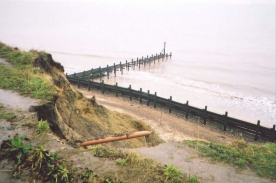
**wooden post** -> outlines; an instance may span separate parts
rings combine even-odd
[[[144,60],[144,68],[146,64],[147,59],[146,61],[146,57]],[[143,57],[142,56],[142,58],[143,58]]]
[[[116,81],[115,89],[116,93],[116,97],[118,97],[118,85]]]
[[[88,83],[88,91],[90,91],[90,84],[91,82],[89,78]]]
[[[227,121],[228,112],[225,112],[224,126],[223,130],[226,131]]]
[[[122,72],[121,60],[120,63],[120,71]]]
[[[186,104],[186,119],[188,119],[189,109],[189,101],[187,101]]]
[[[132,101],[132,94],[131,85],[129,85],[129,93],[130,101]]]
[[[93,70],[93,68],[91,72],[91,77],[92,81],[94,81]]]
[[[126,59],[125,69],[127,69],[127,68],[128,63]]]
[[[204,119],[204,120],[203,124],[206,125],[207,115],[207,106],[205,106]]]
[[[154,58],[154,65],[155,63],[156,57],[154,56],[153,60]]]
[[[140,67],[141,59],[139,59],[139,69],[140,71]]]
[[[156,108],[156,104],[157,92],[155,92],[154,103],[154,108]]]
[[[171,113],[172,101],[172,96],[170,96],[170,100],[169,109],[169,113]]]
[[[275,129],[275,125],[274,123],[272,130],[272,134],[271,138],[272,136],[271,140],[272,142],[276,142],[276,136]]]
[[[100,82],[102,79],[101,66],[100,68],[99,66],[100,78]]]
[[[78,77],[78,88],[80,88],[80,77]]]
[[[107,77],[109,80],[109,68],[107,64]]]
[[[172,55],[172,52],[170,52],[170,59]]]
[[[164,42],[164,54],[165,56],[165,52],[166,42]]]
[[[149,100],[150,96],[149,97],[150,93],[150,90],[148,90],[147,95],[147,106],[149,106],[149,102],[150,98]]]
[[[137,60],[136,63],[138,67],[138,58],[137,56]]]
[[[140,104],[142,104],[142,88],[140,88],[140,95],[139,100],[140,98]]]
[[[257,123],[257,125],[256,129],[257,127],[256,131],[254,141],[257,141],[258,140],[258,136],[260,125],[260,120],[258,120]]]
[[[116,66],[114,62],[114,74],[116,78]]]
[[[92,68],[90,72],[91,78],[92,80],[93,78],[93,73],[94,69]]]
[[[102,80],[102,94],[104,94],[104,80]]]

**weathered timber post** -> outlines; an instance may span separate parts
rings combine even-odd
[[[90,86],[91,82],[89,78],[88,83],[88,91],[90,91]]]
[[[205,106],[204,116],[204,120],[203,124],[206,125],[207,115],[207,106]]]
[[[275,128],[275,124],[274,124],[272,129],[272,133],[271,140],[272,142],[276,142],[276,137]]]
[[[101,66],[100,68],[99,66],[100,78],[100,82],[102,79]]]
[[[170,52],[170,59],[172,55],[172,52]]]
[[[141,59],[139,59],[139,69],[140,71],[140,67]]]
[[[93,70],[92,68],[91,73],[91,77],[92,81],[94,81]]]
[[[78,77],[78,88],[80,88],[80,77]]]
[[[254,141],[257,141],[258,140],[258,136],[260,125],[260,120],[258,120],[257,123],[257,125],[256,129],[257,127],[256,131]]]
[[[129,92],[130,102],[132,99],[132,94],[131,85],[129,85]]]
[[[118,97],[118,85],[116,81],[115,89],[116,97]]]
[[[225,112],[224,125],[224,126],[223,130],[226,131],[227,121],[228,112]]]
[[[104,80],[102,80],[102,94],[104,94]]]
[[[145,66],[147,61],[145,57],[144,62],[144,68]]]
[[[170,97],[169,101],[170,99],[169,108],[169,113],[171,113],[172,103],[172,96],[170,96]]]
[[[149,97],[150,93],[150,90],[148,90],[147,95],[147,106],[149,106],[149,102],[150,98],[149,100],[150,96]]]
[[[109,68],[107,64],[107,77],[109,80]]]
[[[142,88],[140,88],[140,95],[139,100],[140,98],[140,104],[142,104]]]
[[[126,61],[125,68],[127,71],[127,67],[128,63],[126,59]]]
[[[115,63],[114,64],[114,74],[116,78],[116,71],[117,69]]]
[[[165,52],[166,42],[164,42],[164,54],[165,56]]]
[[[155,92],[154,103],[154,108],[156,108],[156,104],[157,92]]]
[[[120,71],[122,72],[121,60],[120,63]]]
[[[154,56],[154,63],[155,65],[156,56]],[[156,53],[156,55],[157,55],[157,54]]]
[[[186,119],[188,119],[189,109],[189,101],[187,101],[186,104]]]

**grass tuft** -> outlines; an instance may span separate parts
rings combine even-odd
[[[43,121],[41,120],[37,125],[36,133],[37,132],[39,134],[44,134],[50,131],[50,129],[49,125],[47,121]]]

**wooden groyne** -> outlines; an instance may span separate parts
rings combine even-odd
[[[122,74],[123,74],[124,70],[128,70],[132,67],[134,70],[136,66],[136,68],[139,69],[146,66],[146,64],[150,64],[149,65],[153,62],[154,65],[156,61],[157,62],[158,62],[163,59],[167,59],[169,56],[171,59],[172,53],[168,54],[162,53],[158,54],[157,54],[140,58],[134,59],[128,62],[127,59],[125,63],[120,62],[119,64],[114,64],[110,66],[108,64],[106,67],[92,68],[92,69],[81,72],[68,75],[67,74],[65,75],[69,78],[75,77],[73,78],[85,78],[89,80],[91,79],[92,80],[96,78],[100,78],[100,81],[102,77],[107,76],[108,80],[110,74],[114,73],[115,78],[118,71],[119,72]]]
[[[203,119],[203,124],[206,125],[212,122],[217,122],[222,126],[221,130],[226,131],[230,127],[236,129],[238,129],[248,134],[253,135],[255,141],[257,141],[260,136],[265,138],[272,142],[276,142],[276,136],[275,125],[271,128],[265,127],[260,125],[259,119],[256,124],[241,120],[233,118],[228,116],[228,112],[225,112],[225,114],[218,114],[207,110],[207,105],[203,109],[191,106],[188,101],[184,104],[172,100],[172,96],[169,98],[164,98],[157,96],[157,93],[151,94],[148,89],[147,92],[143,92],[141,87],[140,90],[132,90],[131,85],[127,88],[121,87],[116,83],[116,85],[109,85],[104,83],[102,80],[101,83],[95,82],[91,80],[87,80],[86,78],[75,77],[70,75],[66,78],[73,84],[77,84],[79,88],[81,86],[79,85],[87,87],[88,91],[92,88],[100,89],[103,94],[107,91],[109,92],[113,92],[116,96],[121,95],[128,96],[130,100],[137,99],[141,104],[144,103],[148,106],[153,105],[155,109],[158,106],[163,107],[167,107],[170,113],[174,110],[181,111],[179,112],[184,113],[185,117],[187,118],[191,115],[197,116]]]

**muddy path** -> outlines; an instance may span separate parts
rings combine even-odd
[[[241,172],[237,172],[234,168],[220,163],[214,164],[210,163],[207,158],[198,157],[196,150],[190,147],[186,144],[182,142],[176,142],[170,141],[172,142],[167,142],[154,147],[146,148],[148,147],[133,149],[142,155],[156,160],[163,164],[168,164],[166,165],[172,164],[182,170],[182,171],[192,175],[196,175],[200,179],[202,183],[243,183],[247,182],[254,183],[268,183],[272,181],[264,178],[259,177],[254,173],[249,170],[245,170]]]

